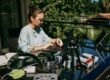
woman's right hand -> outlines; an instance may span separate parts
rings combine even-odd
[[[43,51],[48,50],[53,46],[55,45],[51,43],[48,43],[42,46],[35,46],[32,48],[32,52]]]
[[[48,42],[50,43],[48,43],[43,46],[43,50],[47,50],[53,47],[54,45],[55,44]]]

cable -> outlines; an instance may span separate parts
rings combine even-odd
[[[4,75],[3,76],[2,78],[1,76],[1,80],[5,80],[3,79],[11,72],[9,72]]]

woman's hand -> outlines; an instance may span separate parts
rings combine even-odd
[[[59,38],[55,38],[57,39],[51,39],[49,42],[53,44],[59,46],[57,47],[62,47],[63,45],[63,43],[61,39]]]
[[[57,38],[56,40],[56,44],[60,47],[64,46],[63,45],[63,43],[61,39]]]
[[[34,46],[32,50],[33,51],[44,51],[52,47],[53,46],[55,45],[51,43],[47,43],[47,44],[40,46]]]
[[[43,51],[47,51],[51,50],[49,51],[54,50],[60,50],[63,45],[63,43],[61,39],[57,38],[55,39],[51,39],[51,41],[50,41],[44,45],[40,46],[34,46],[31,51],[34,52]]]
[[[43,48],[43,50],[47,50],[53,47],[54,45],[54,44],[49,42],[49,43],[46,44],[42,46]]]

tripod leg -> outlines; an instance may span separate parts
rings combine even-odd
[[[77,58],[79,65],[80,67],[81,65],[81,61],[79,55],[79,53],[77,49],[75,49],[75,51]]]

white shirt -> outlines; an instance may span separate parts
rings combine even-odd
[[[26,53],[30,53],[30,49],[34,46],[41,46],[47,43],[50,39],[50,37],[48,37],[41,27],[37,28],[38,29],[33,29],[29,23],[28,25],[27,25],[24,27],[22,29],[19,36],[18,43],[18,48],[25,53],[26,51]]]

